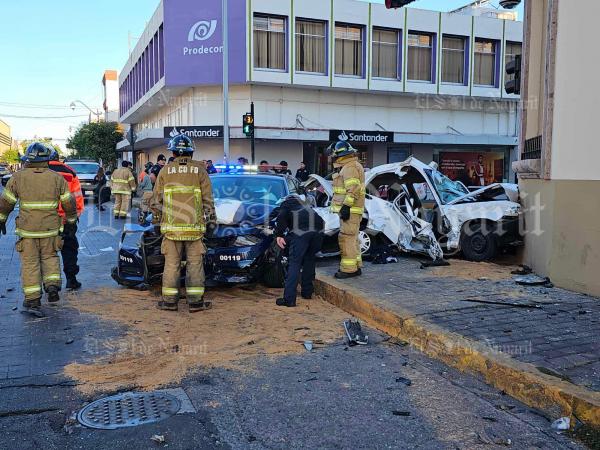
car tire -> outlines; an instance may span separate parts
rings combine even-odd
[[[266,265],[263,275],[263,284],[270,288],[283,288],[285,284],[285,279],[286,271],[283,262],[279,262]]]
[[[473,223],[465,225],[461,238],[461,249],[464,256],[467,260],[477,262],[487,261],[492,259],[496,256],[498,249],[498,242],[493,230],[488,227],[484,227],[481,223]]]

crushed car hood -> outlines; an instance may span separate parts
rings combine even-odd
[[[499,183],[495,183],[481,188],[459,197],[445,204],[450,205],[467,202],[492,201],[496,200],[498,196],[503,196],[507,197],[501,200],[509,200],[510,198],[508,194],[505,186]]]

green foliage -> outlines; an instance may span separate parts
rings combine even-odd
[[[82,125],[68,141],[67,147],[76,151],[74,157],[89,158],[102,161],[105,166],[114,166],[117,158],[116,149],[116,144],[124,138],[121,130],[116,122],[102,122]]]
[[[20,162],[20,157],[19,150],[15,148],[12,148],[7,150],[1,155],[0,156],[0,162],[6,164],[12,165],[19,164]]]
[[[59,146],[52,143],[50,139],[34,139],[32,140],[25,140],[20,142],[20,152],[21,154],[25,154],[27,148],[30,144],[34,142],[38,142],[46,144],[52,147],[57,151],[59,155],[62,155],[62,151]]]

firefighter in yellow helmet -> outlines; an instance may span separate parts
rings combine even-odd
[[[212,234],[216,226],[216,218],[211,183],[204,164],[199,161],[192,160],[194,149],[192,140],[185,135],[178,135],[171,140],[168,146],[169,151],[173,152],[175,159],[169,163],[160,171],[154,189],[152,208],[154,213],[160,217],[160,227],[163,237],[161,252],[166,257],[162,280],[162,298],[157,307],[163,310],[177,310],[180,296],[180,282],[181,262],[185,257],[186,265],[185,293],[190,313],[210,308],[212,303],[204,301],[204,284],[205,278],[203,260],[206,250],[203,240],[205,233]]]
[[[333,185],[334,194],[331,205],[331,211],[340,215],[340,222],[339,244],[341,255],[340,270],[335,274],[336,278],[342,279],[354,277],[361,275],[362,260],[358,238],[359,230],[364,210],[366,189],[365,184],[364,168],[360,163],[356,154],[356,150],[348,143],[340,140],[335,146],[329,147],[334,164]]]
[[[60,261],[57,253],[62,247],[61,233],[66,236],[73,236],[76,231],[77,213],[75,200],[70,191],[67,183],[62,176],[49,169],[50,157],[53,149],[42,143],[31,143],[25,153],[26,168],[15,173],[8,183],[0,198],[0,234],[6,234],[6,222],[10,213],[19,203],[19,214],[16,219],[16,233],[19,237],[15,248],[20,255],[22,286],[25,298],[23,305],[25,311],[38,316],[42,316],[41,307],[42,287],[48,295],[48,302],[55,303],[59,301],[59,292],[61,288]],[[59,204],[64,209],[66,222],[63,227],[63,222],[58,212]]]
[[[111,190],[115,197],[114,214],[114,219],[126,218],[130,208],[132,192],[136,190],[136,184],[134,176],[129,168],[129,164],[127,161],[123,161],[120,168],[116,169],[111,176]]]

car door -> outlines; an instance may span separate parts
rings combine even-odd
[[[331,182],[318,175],[309,175],[309,179],[304,184],[307,195],[313,196],[316,205],[314,209],[325,222],[324,234],[331,235],[339,231],[340,225],[339,214],[330,212],[330,206],[333,196],[333,190]]]

